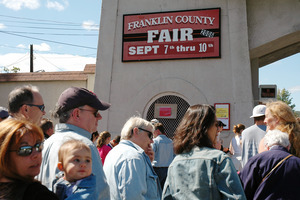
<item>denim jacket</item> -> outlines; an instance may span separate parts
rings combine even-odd
[[[72,184],[62,178],[57,179],[53,182],[55,182],[53,186],[53,191],[59,198],[60,199],[73,200],[84,199],[97,200],[99,195],[97,194],[96,185],[96,178],[93,174],[83,179],[76,182],[72,189],[72,193],[68,197],[67,192],[67,191],[71,186],[72,188]]]
[[[157,137],[153,139],[153,144],[151,145],[154,152],[155,157],[153,162],[153,166],[156,167],[168,167],[172,161],[175,156],[173,149],[173,143],[171,139],[170,139],[165,135],[158,135]]]
[[[152,167],[149,157],[145,154],[144,150],[134,143],[128,140],[122,140],[119,144],[110,151],[107,156],[104,165],[104,171],[106,175],[108,183],[110,186],[110,191],[111,199],[114,200],[124,199],[127,200],[141,200],[145,199],[150,200],[159,200],[161,197],[161,189],[159,184],[158,177]]]
[[[200,148],[196,146],[190,152],[177,155],[169,167],[167,179],[164,186],[163,195],[163,199],[190,199],[188,200],[199,199],[215,200],[224,199],[237,199],[241,200],[246,199],[242,186],[233,164],[229,157],[221,151],[215,149],[204,147]]]

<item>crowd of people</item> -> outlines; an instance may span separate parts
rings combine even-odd
[[[43,117],[45,113],[45,107],[43,99],[36,86],[26,85],[15,89],[8,96],[8,109],[0,106],[0,199],[125,199],[288,199],[298,199],[300,182],[300,125],[291,108],[285,102],[277,101],[255,106],[250,117],[254,119],[254,125],[246,128],[243,124],[236,124],[233,128],[234,135],[230,143],[229,148],[223,147],[220,135],[224,124],[216,118],[215,108],[211,105],[197,104],[189,107],[177,128],[172,139],[167,136],[163,123],[156,119],[148,121],[139,116],[132,116],[126,121],[119,135],[113,138],[109,131],[104,131],[99,134],[97,130],[98,121],[102,119],[100,112],[110,109],[110,104],[98,99],[96,95],[85,88],[73,87],[67,88],[59,97],[53,115],[60,122],[54,126],[52,121]]]

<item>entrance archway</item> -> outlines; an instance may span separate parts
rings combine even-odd
[[[149,121],[154,118],[154,112],[155,104],[177,104],[177,114],[176,119],[158,118],[157,118],[164,126],[166,133],[169,138],[173,138],[174,134],[175,131],[180,122],[186,111],[190,105],[189,103],[182,98],[178,96],[172,95],[166,95],[156,99],[150,106],[148,109],[146,119]]]

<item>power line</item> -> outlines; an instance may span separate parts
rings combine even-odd
[[[44,35],[54,35],[69,36],[98,36],[98,34],[65,34],[55,33],[51,33],[35,32],[30,32],[14,31],[4,31],[2,32],[11,33],[16,33],[29,34]]]
[[[51,27],[53,28],[49,27],[43,27],[27,26],[12,26],[14,25],[10,26],[11,27],[21,28],[36,29],[41,29],[52,30],[56,30],[71,31],[87,31],[86,29],[70,28],[61,28]],[[95,28],[90,30],[93,31],[99,31],[95,29],[98,29],[98,27],[94,27],[93,25],[90,27]]]
[[[82,26],[82,24],[78,24],[80,23],[76,24],[62,23],[57,24],[59,23],[53,23],[37,22],[31,22],[21,21],[5,20],[1,19],[1,22],[8,22],[12,23],[25,24],[34,24],[49,25],[56,25],[60,26],[58,25],[69,26]],[[94,25],[97,26],[99,25]]]
[[[0,47],[9,48],[17,49],[22,50],[26,50],[26,51],[29,49],[22,47],[15,47],[3,44],[0,44]]]
[[[58,42],[56,41],[43,39],[39,38],[26,36],[12,33],[8,33],[4,31],[0,31],[0,33],[4,33],[5,34],[17,36],[27,38],[38,40],[43,41],[55,43],[60,44],[71,46],[83,48],[92,49],[97,50],[97,48],[85,46],[72,44],[62,42]]]
[[[30,54],[28,53],[25,54],[25,55],[20,58],[16,61],[10,64],[5,66],[6,67],[8,67],[19,63],[25,60],[26,59],[28,58],[24,58]]]
[[[48,60],[44,57],[39,54],[34,54],[40,56],[42,58],[50,64],[52,65],[61,71],[62,71],[64,70],[60,68]]]
[[[56,23],[59,24],[71,24],[78,25],[79,23],[70,22],[56,21],[52,20],[38,19],[34,18],[36,19],[30,18],[18,17],[6,15],[2,15],[0,14],[1,17],[4,17],[17,19],[28,20],[35,21],[50,22]]]
[[[0,47],[7,48],[19,49],[20,50],[28,51],[30,49],[23,47],[17,47],[9,46],[4,44],[0,44]],[[82,55],[78,54],[76,55],[83,57],[87,57],[91,56],[95,57],[96,55],[96,53],[92,53],[90,54]],[[47,51],[47,53],[52,54],[56,54],[65,55],[66,53],[57,52],[53,51]],[[38,52],[43,52],[45,51],[35,50],[33,51]]]

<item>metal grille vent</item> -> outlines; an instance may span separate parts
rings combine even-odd
[[[177,96],[171,95],[167,95],[162,97],[161,97],[154,101],[149,108],[147,114],[146,119],[149,121],[154,118],[154,108],[155,104],[177,104],[177,118],[175,119],[170,119],[160,118],[156,118],[164,125],[165,131],[166,133],[169,138],[173,138],[174,134],[175,131],[180,122],[184,115],[186,111],[189,107],[190,105],[183,99]]]

